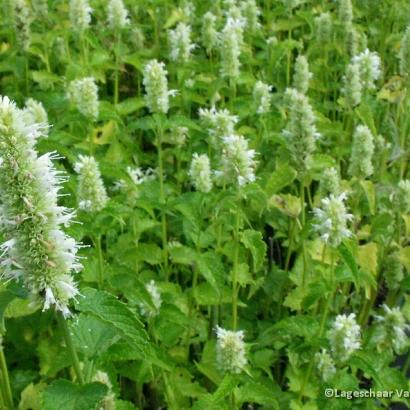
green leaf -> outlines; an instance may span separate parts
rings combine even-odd
[[[269,199],[268,204],[271,206],[276,208],[283,213],[288,216],[294,218],[298,216],[301,210],[301,202],[299,198],[295,196],[288,194],[283,194],[281,195],[274,195]]]
[[[258,231],[252,230],[243,230],[241,237],[241,241],[247,249],[249,249],[252,255],[253,263],[253,270],[258,271],[262,267],[265,257],[267,246],[263,240],[262,233]]]
[[[200,255],[197,262],[199,271],[204,278],[205,278],[218,294],[220,293],[220,289],[223,283],[224,266],[221,261],[219,256],[216,252],[210,251]]]
[[[112,327],[96,317],[83,314],[80,314],[77,320],[73,321],[70,325],[70,332],[72,333],[73,341],[77,350],[83,353],[87,358],[95,358],[100,354],[104,352],[120,338],[116,331]]]
[[[344,243],[342,243],[338,248],[339,253],[343,260],[346,264],[352,273],[356,283],[358,283],[359,279],[359,271],[357,265],[356,260],[352,253],[351,249]]]
[[[372,216],[375,214],[376,206],[376,197],[374,185],[373,185],[372,181],[364,180],[360,180],[360,184],[363,189],[367,199],[369,205],[369,209]]]
[[[129,309],[126,305],[118,300],[112,295],[106,292],[100,291],[90,288],[86,288],[81,292],[83,297],[79,298],[76,304],[78,310],[94,315],[110,325],[117,330],[120,335],[135,349],[139,352],[145,360],[149,360],[158,365],[167,368],[166,364],[159,360],[150,342],[149,337],[141,321],[137,318],[136,314]]]
[[[268,180],[265,187],[266,194],[270,196],[277,193],[284,188],[292,183],[297,176],[297,172],[292,167],[285,163],[280,163],[277,168],[272,174]]]
[[[75,384],[67,380],[60,379],[55,381],[46,388],[43,393],[43,403],[42,410],[95,410],[101,401],[107,393],[108,389],[106,385],[99,383],[92,383],[81,386]]]
[[[6,289],[0,292],[0,334],[4,334],[6,330],[4,321],[5,315],[6,310],[8,306],[16,297],[14,293],[7,289]]]

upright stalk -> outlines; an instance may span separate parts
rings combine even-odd
[[[59,311],[57,314],[57,318],[67,347],[76,376],[79,384],[82,385],[84,384],[84,380],[78,356],[74,346],[68,326],[66,321],[62,314]]]
[[[1,380],[0,378],[1,384],[2,398],[7,410],[14,410],[14,405],[12,395],[6,360],[5,358],[3,345],[1,340],[0,346],[0,360]],[[1,335],[0,338],[1,339]]]
[[[237,209],[235,221],[234,242],[235,240],[234,261],[232,273],[232,329],[235,331],[237,327],[237,300],[238,296],[237,281],[238,273],[239,251],[239,238],[240,218],[240,214],[239,209]]]
[[[115,51],[114,49],[115,55],[115,67],[114,88],[114,105],[117,105],[119,100],[119,73],[120,69],[119,64],[120,66],[119,57],[119,52],[121,41],[121,35],[119,32],[116,39]]]

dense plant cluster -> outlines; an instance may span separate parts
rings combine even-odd
[[[404,0],[139,0],[1,0],[0,35],[0,409],[38,410],[225,409],[344,409],[407,408],[409,398],[397,392],[408,391],[410,299],[410,186],[409,155],[410,7]],[[391,397],[327,398],[325,390],[343,391],[396,391]]]

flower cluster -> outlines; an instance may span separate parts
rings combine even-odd
[[[89,26],[91,22],[91,17],[92,9],[89,4],[89,0],[70,0],[70,5],[69,12],[71,27],[73,31],[80,34],[84,32]]]
[[[313,209],[317,224],[316,222],[313,227],[319,234],[324,243],[328,243],[332,246],[335,247],[339,246],[343,239],[353,236],[351,232],[347,227],[347,223],[353,219],[352,214],[348,213],[344,202],[346,198],[346,193],[342,193],[336,196],[331,193],[329,197],[322,199],[321,203],[322,207]]]
[[[324,170],[322,177],[320,181],[320,188],[322,194],[328,194],[339,195],[341,191],[341,183],[339,174],[336,168],[332,167]]]
[[[359,64],[352,62],[347,66],[345,75],[343,78],[344,85],[342,89],[345,99],[347,103],[350,107],[354,107],[360,104],[362,96],[362,91],[363,87],[361,79],[361,72]]]
[[[244,17],[246,20],[246,26],[250,33],[254,33],[260,28],[259,17],[261,13],[257,5],[255,0],[244,0],[241,4],[242,13]]]
[[[222,76],[232,79],[237,79],[240,72],[240,63],[239,59],[241,52],[241,48],[243,41],[243,35],[244,23],[242,19],[235,19],[231,17],[228,17],[225,25],[221,33],[220,38],[221,71]]]
[[[381,61],[379,55],[375,52],[371,52],[367,49],[361,53],[352,58],[352,63],[358,64],[360,70],[360,74],[362,85],[363,90],[372,90],[376,88],[375,83],[381,75]]]
[[[190,26],[184,23],[180,22],[174,30],[169,30],[168,34],[170,47],[170,59],[173,61],[183,63],[188,61],[190,57],[192,51],[196,46],[191,41],[191,30]]]
[[[196,190],[206,193],[212,190],[212,183],[209,157],[205,154],[198,155],[198,154],[194,152],[189,172],[189,175],[194,186]]]
[[[255,157],[256,153],[255,150],[248,148],[248,141],[241,135],[232,134],[223,137],[222,166],[222,170],[216,172],[216,175],[221,178],[225,182],[232,183],[236,183],[240,186],[256,181],[255,170],[256,164]]]
[[[409,339],[406,331],[410,331],[410,327],[406,322],[404,315],[398,307],[389,308],[385,303],[382,307],[384,311],[384,316],[375,315],[376,321],[380,324],[377,328],[375,338],[378,343],[384,345],[392,346],[394,350],[397,354],[401,354],[409,344]]]
[[[0,212],[1,229],[6,240],[1,246],[1,266],[6,277],[22,279],[34,302],[42,302],[44,311],[53,306],[65,316],[70,314],[68,306],[70,300],[79,293],[71,275],[71,271],[79,271],[82,267],[76,256],[78,246],[74,240],[63,232],[61,225],[68,226],[74,214],[70,209],[58,205],[57,201],[61,185],[65,178],[54,166],[52,160],[58,158],[50,152],[39,157],[35,147],[37,139],[42,136],[45,125],[32,123],[28,116],[6,97],[0,97],[0,192],[2,200]]]
[[[46,0],[32,0],[32,5],[35,12],[38,17],[45,18],[48,14],[48,1]]]
[[[317,369],[319,373],[320,373],[323,380],[323,381],[328,382],[334,376],[336,372],[336,368],[333,360],[331,356],[327,351],[326,349],[322,349],[321,352],[316,353],[315,357],[317,364]]]
[[[369,127],[362,125],[356,126],[353,136],[353,140],[352,149],[348,171],[350,175],[365,179],[366,178],[373,174],[374,168],[373,170],[372,159],[374,151],[374,139]]]
[[[410,72],[410,24],[406,29],[401,41],[401,43],[399,55],[400,71],[402,75],[408,75]]]
[[[210,109],[205,109],[199,108],[199,114],[200,118],[209,126],[209,134],[217,140],[226,136],[234,133],[234,128],[239,119],[238,117],[232,114],[226,109],[218,110],[214,106]]]
[[[128,12],[124,5],[122,0],[110,0],[107,7],[107,13],[108,23],[109,27],[113,30],[117,30],[118,31],[124,29],[130,22],[128,16]]]
[[[48,116],[46,112],[42,103],[31,98],[26,100],[25,105],[24,113],[27,118],[26,121],[30,123],[42,124],[44,133],[47,134],[48,132]]]
[[[25,52],[29,49],[31,42],[31,24],[33,20],[32,12],[28,3],[26,0],[15,0],[13,3],[14,11],[14,22],[16,35],[19,43],[22,47]]]
[[[309,86],[309,82],[312,77],[312,73],[309,71],[309,67],[308,62],[305,56],[299,55],[296,60],[295,65],[293,80],[293,85],[296,90],[303,94],[307,93]]]
[[[311,157],[316,147],[316,140],[321,135],[316,131],[315,121],[315,117],[311,106],[306,96],[294,89],[288,88],[285,93],[285,99],[289,108],[289,119],[286,127],[282,132],[285,137],[289,140],[289,147],[292,157],[293,162],[297,170],[302,174],[311,167]]]
[[[155,59],[150,61],[145,65],[143,75],[144,73],[143,84],[146,91],[145,100],[149,110],[153,113],[167,113],[169,109],[169,96],[175,95],[175,90],[168,90],[167,71],[163,62],[159,62]]]
[[[101,211],[105,206],[108,200],[108,198],[100,172],[96,161],[93,157],[80,155],[78,161],[74,166],[75,171],[79,174],[78,181],[78,190],[79,208],[87,212],[92,212],[92,213]]]
[[[361,330],[356,321],[356,315],[352,313],[348,315],[343,314],[337,316],[331,329],[328,334],[328,337],[332,352],[337,360],[345,361],[356,351],[361,348]]]
[[[217,44],[218,38],[218,34],[216,28],[216,22],[217,18],[212,12],[208,11],[203,17],[201,37],[202,37],[202,43],[209,54]]]
[[[87,77],[71,81],[68,86],[67,93],[67,97],[71,102],[78,110],[82,114],[86,117],[92,120],[96,120],[99,114],[98,88],[93,77]]]
[[[329,42],[330,39],[332,34],[332,20],[330,14],[326,12],[327,13],[322,13],[318,16],[315,19],[316,36],[318,43],[325,43]]]
[[[269,112],[271,107],[271,94],[272,86],[266,84],[261,81],[256,81],[253,91],[253,97],[257,107],[257,114],[264,114]]]
[[[224,372],[240,374],[247,363],[246,353],[244,339],[244,331],[229,331],[218,326],[216,327],[217,343],[217,363],[219,368]]]

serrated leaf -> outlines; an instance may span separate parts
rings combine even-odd
[[[46,388],[42,394],[43,402],[42,410],[95,410],[108,391],[107,386],[101,383],[92,383],[81,386],[75,384],[67,380],[60,379],[55,381]]]
[[[96,317],[83,314],[80,314],[76,320],[70,324],[70,332],[72,333],[73,341],[77,350],[81,352],[87,357],[92,359],[104,352],[113,344],[121,338],[112,327]]]
[[[277,193],[282,189],[291,184],[297,176],[297,172],[292,167],[285,163],[280,163],[277,168],[272,174],[268,180],[265,187],[266,194],[270,196]]]
[[[262,267],[265,257],[267,246],[263,240],[262,233],[258,231],[248,229],[243,231],[241,235],[241,241],[247,249],[249,249],[252,255],[253,265],[253,270],[258,271]]]
[[[338,251],[343,260],[351,271],[356,283],[360,282],[359,281],[359,271],[357,265],[356,260],[352,253],[351,249],[344,243],[343,243],[338,247]]]
[[[376,197],[374,185],[371,181],[365,180],[361,180],[360,183],[361,187],[362,187],[367,199],[369,206],[369,208],[371,215],[375,215],[376,205]]]
[[[169,367],[159,360],[151,344],[147,333],[143,325],[134,312],[129,309],[126,305],[118,300],[112,295],[106,292],[100,291],[90,288],[85,288],[82,292],[82,297],[76,302],[76,308],[82,312],[88,313],[94,315],[110,325],[118,331],[121,336],[147,360],[150,360],[161,366]]]

